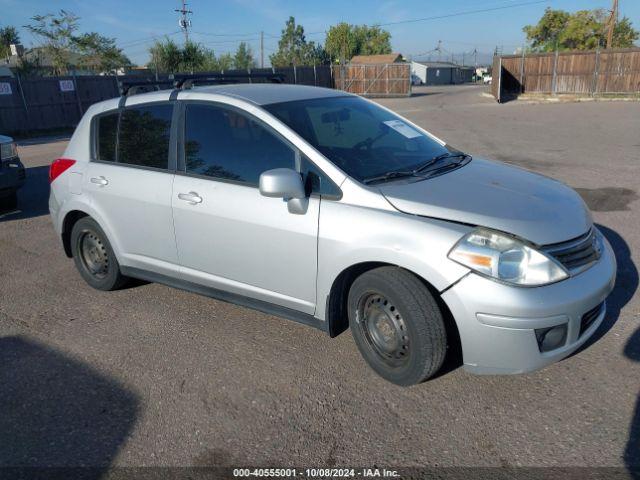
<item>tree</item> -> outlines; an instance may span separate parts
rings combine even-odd
[[[271,64],[275,67],[280,67],[321,64],[323,59],[322,48],[313,42],[307,42],[302,25],[296,25],[295,18],[291,16],[287,21],[281,35],[278,46],[278,51],[270,56]]]
[[[605,46],[607,29],[607,13],[602,9],[577,11],[573,14],[562,10],[555,10],[547,8],[544,14],[536,25],[528,25],[523,28],[532,50],[537,51],[570,50],[589,50]],[[639,38],[639,32],[633,28],[631,22],[627,17],[623,17],[615,26],[613,34],[613,48],[625,48],[633,46],[633,42]]]
[[[115,39],[102,36],[97,33],[93,32],[74,37],[74,43],[80,55],[79,65],[92,70],[97,70],[101,72],[112,72],[119,68],[131,65],[131,63],[127,56],[115,45]]]
[[[390,40],[392,35],[387,31],[377,26],[370,27],[365,25],[354,27],[354,33],[356,40],[357,50],[357,54],[362,55],[367,55],[388,54],[392,52]]]
[[[325,43],[325,49],[330,58],[338,63],[343,64],[347,62],[356,54],[357,48],[357,43],[352,26],[344,22],[330,27],[327,33]]]
[[[613,32],[613,45],[617,48],[628,48],[634,46],[634,42],[640,38],[639,32],[633,28],[631,21],[626,17],[624,17],[616,23]]]
[[[220,70],[219,66],[219,62],[215,55],[214,51],[211,49],[204,49],[204,57],[203,62],[201,66],[201,71],[207,72],[210,71],[218,71]]]
[[[161,72],[168,72],[170,73],[179,72],[183,60],[182,51],[174,41],[168,38],[163,41],[157,41],[148,49],[151,56],[149,67]]]
[[[217,70],[222,71],[230,70],[233,69],[234,65],[234,60],[231,54],[230,53],[226,53],[224,54],[219,56],[217,60]]]
[[[167,38],[162,41],[157,41],[148,49],[151,57],[148,67],[163,73],[198,72],[229,70],[234,67],[234,57],[227,53],[216,58],[213,50],[205,48],[200,44],[192,42],[188,42],[182,47],[178,46],[173,40]],[[245,51],[250,54],[250,49]]]
[[[325,43],[325,49],[330,57],[339,63],[347,63],[354,55],[370,55],[391,53],[390,33],[377,26],[370,27],[366,25],[356,26],[348,24],[343,22],[331,27],[328,32]]]
[[[103,36],[95,32],[77,34],[79,17],[72,13],[61,9],[57,14],[36,15],[32,17],[33,23],[24,27],[42,41],[42,46],[37,56],[41,65],[43,61],[39,53],[42,52],[50,59],[54,74],[61,75],[66,74],[71,66],[78,66],[100,72],[111,72],[120,67],[128,66],[132,63],[115,43],[115,39]]]
[[[10,56],[10,44],[16,44],[20,42],[19,34],[16,28],[12,26],[8,26],[0,28],[0,57],[4,58]]]
[[[245,42],[241,42],[238,47],[234,56],[234,67],[237,69],[248,69],[255,66],[255,61],[253,57],[253,53],[250,47]]]
[[[24,77],[35,76],[39,75],[42,70],[41,64],[41,60],[38,55],[32,58],[28,58],[23,55],[17,59],[16,65],[14,69],[18,74]]]
[[[206,51],[200,44],[188,41],[182,49],[181,54],[180,70],[188,71],[190,72],[201,71],[206,59]]]
[[[78,23],[79,17],[70,12],[64,10],[60,10],[57,16],[53,14],[39,15],[32,16],[33,24],[24,26],[37,37],[43,40],[43,48],[50,58],[55,74],[66,74],[71,62],[71,56],[75,46],[74,39],[74,35],[78,27]]]

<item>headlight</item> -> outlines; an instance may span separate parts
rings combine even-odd
[[[9,143],[5,143],[0,145],[0,159],[4,160],[18,156],[17,155],[17,150],[16,145],[13,141]]]
[[[556,282],[568,277],[567,271],[553,259],[518,240],[501,233],[482,228],[478,228],[468,234],[459,241],[449,253],[449,258],[481,274],[497,280],[517,285],[528,286],[537,286]]]

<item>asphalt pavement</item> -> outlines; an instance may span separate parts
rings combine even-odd
[[[22,143],[18,150],[27,168],[27,185],[20,193],[18,212],[0,214],[0,465],[237,466],[567,466],[640,467],[640,302],[637,263],[640,250],[640,102],[605,102],[530,104],[516,101],[501,105],[481,95],[483,87],[417,87],[412,98],[378,100],[466,152],[511,163],[563,180],[581,193],[592,210],[594,219],[614,246],[618,261],[618,281],[609,302],[609,313],[594,342],[572,357],[534,373],[515,376],[472,376],[457,367],[431,381],[411,388],[399,388],[377,377],[362,360],[348,331],[333,340],[319,331],[286,320],[156,284],[145,284],[115,292],[99,292],[86,285],[62,250],[47,213],[47,165],[64,151],[66,139],[38,139]]]

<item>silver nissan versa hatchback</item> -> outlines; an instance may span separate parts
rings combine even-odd
[[[591,337],[606,315],[605,299],[613,287],[616,270],[614,254],[578,194],[558,181],[504,164],[469,156],[380,105],[340,91],[313,87],[256,83],[194,87],[127,95],[93,105],[82,118],[63,156],[50,166],[50,210],[56,232],[86,282],[100,290],[120,289],[132,277],[192,291],[305,323],[335,336],[349,328],[364,359],[382,377],[402,386],[426,380],[440,369],[449,348],[460,345],[465,369],[476,373],[502,374],[534,371],[571,354]]]

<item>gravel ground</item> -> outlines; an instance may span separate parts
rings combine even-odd
[[[156,284],[147,284],[108,294],[88,288],[64,254],[47,215],[47,164],[64,151],[65,139],[26,140],[18,149],[28,169],[28,184],[20,193],[20,210],[0,217],[0,465],[313,466],[640,466],[640,300],[636,262],[640,245],[639,159],[640,153],[640,102],[602,102],[530,105],[518,101],[500,105],[480,95],[482,87],[416,88],[412,98],[379,100],[462,150],[508,162],[563,180],[583,195],[616,251],[620,268],[607,319],[590,347],[537,373],[517,376],[473,376],[458,368],[412,389],[396,387],[377,377],[362,361],[348,332],[332,340],[319,331],[289,321]]]

